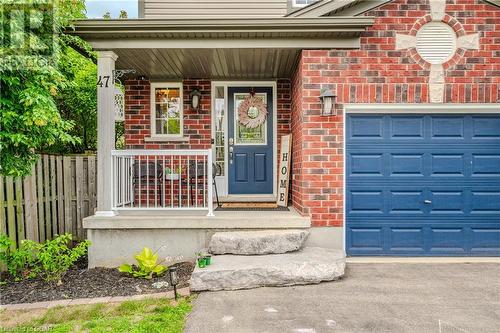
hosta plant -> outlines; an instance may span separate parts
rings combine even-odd
[[[134,256],[137,262],[137,265],[124,264],[120,266],[118,270],[121,272],[128,273],[134,277],[139,278],[151,279],[153,276],[153,274],[160,275],[168,268],[160,263],[158,260],[158,254],[153,252],[150,248],[144,247],[142,251]]]

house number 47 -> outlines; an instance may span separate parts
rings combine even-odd
[[[105,87],[107,88],[109,85],[110,76],[108,75],[106,76],[99,76],[98,79],[97,86],[102,87],[100,88]]]

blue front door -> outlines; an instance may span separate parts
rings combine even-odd
[[[229,194],[273,194],[273,111],[273,89],[269,87],[228,87],[228,137],[229,153],[228,157],[229,163]],[[252,121],[253,124],[248,125],[248,120],[262,119],[262,113],[253,107],[250,112],[245,108],[238,108],[242,104],[253,92],[253,96],[262,100],[267,109],[267,116],[264,121]],[[261,124],[256,126],[257,122]]]
[[[441,256],[500,255],[500,119],[499,115],[416,114],[380,115],[355,114],[347,117],[346,132],[346,204],[347,251],[348,255]]]

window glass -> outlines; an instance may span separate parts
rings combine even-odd
[[[266,138],[267,130],[267,118],[263,123],[258,126],[254,128],[249,128],[242,124],[239,119],[239,114],[238,109],[240,105],[248,96],[248,94],[243,94],[238,93],[234,94],[235,116],[235,124],[234,128],[235,132],[235,143],[238,144],[255,144],[253,145],[267,144],[267,136]],[[262,99],[262,100],[267,105],[267,95],[264,93],[256,93],[255,96]]]
[[[292,0],[293,2],[293,7],[304,7],[317,1],[318,0]]]
[[[219,170],[221,176],[225,175],[224,174],[225,154],[225,117],[226,111],[224,91],[224,87],[220,86],[215,88],[215,99],[214,103],[215,113],[215,162]]]
[[[182,126],[182,114],[181,87],[157,87],[154,89],[155,99],[155,124],[156,134],[164,135],[181,135]]]

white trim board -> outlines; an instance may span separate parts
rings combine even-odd
[[[346,208],[347,204],[346,187],[346,158],[347,154],[345,133],[346,134],[346,120],[347,115],[353,113],[376,114],[429,114],[436,113],[459,114],[469,114],[473,113],[482,114],[488,113],[495,114],[500,114],[500,103],[467,103],[423,104],[410,104],[388,103],[371,104],[369,103],[361,103],[357,104],[344,104],[343,121],[343,227],[343,251],[346,256],[346,240],[347,236],[346,219]]]
[[[454,103],[438,104],[402,104],[388,103],[386,104],[344,104],[344,113],[396,113],[411,114],[434,113],[500,113],[500,103],[472,103],[458,104]]]
[[[214,122],[215,116],[215,87],[224,87],[225,110],[224,127],[226,134],[224,138],[225,156],[224,160],[225,170],[223,178],[224,186],[223,192],[228,196],[228,170],[228,145],[227,141],[228,137],[227,133],[228,127],[228,87],[272,87],[273,109],[273,186],[273,192],[272,196],[276,198],[277,192],[277,172],[278,168],[277,164],[278,158],[278,148],[277,143],[278,139],[277,132],[278,131],[277,116],[278,111],[277,104],[277,81],[211,81],[211,103],[212,107],[211,116],[212,116],[211,123],[211,130],[212,138],[215,138],[215,126]],[[215,143],[212,145],[214,155],[215,153]],[[248,195],[241,195],[246,197]]]

